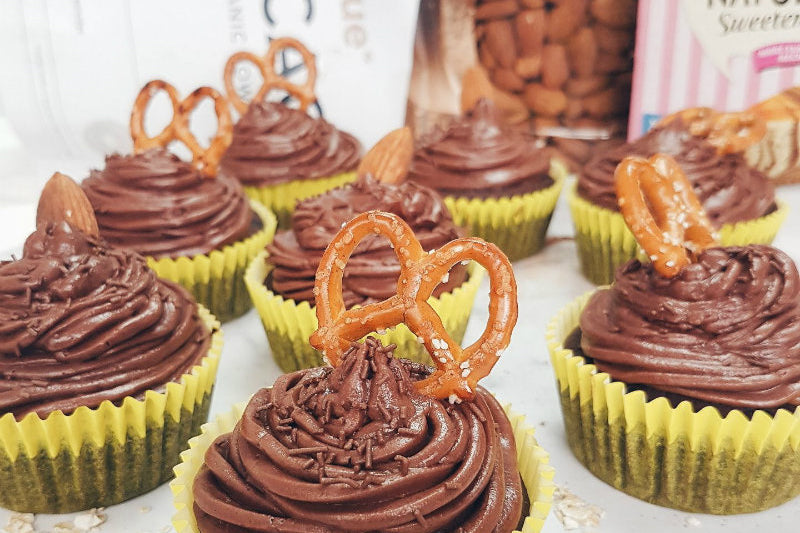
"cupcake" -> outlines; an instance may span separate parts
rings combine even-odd
[[[517,415],[508,415],[494,397],[476,383],[486,375],[509,340],[516,317],[516,299],[512,268],[496,247],[463,238],[431,256],[414,243],[412,231],[396,216],[372,211],[349,222],[330,246],[318,277],[318,306],[321,325],[311,341],[325,351],[333,367],[312,368],[279,377],[272,387],[258,391],[245,406],[207,427],[203,435],[192,441],[172,485],[178,512],[172,522],[179,533],[223,531],[273,531],[496,531],[500,533],[539,531],[549,506],[553,488],[546,456]],[[493,268],[491,322],[479,342],[462,350],[448,339],[417,330],[440,366],[435,370],[402,358],[398,349],[369,336],[364,343],[352,342],[368,329],[393,326],[402,316],[390,317],[385,308],[425,299],[418,293],[433,288],[415,273],[439,270],[468,257]],[[340,266],[360,240],[374,230],[390,238],[409,260],[409,284],[380,310],[375,307],[336,313],[343,270]],[[354,312],[364,320],[346,321]]]
[[[800,277],[794,264],[785,253],[765,245],[696,248],[686,263],[662,257],[655,246],[642,244],[655,257],[652,264],[633,259],[617,271],[613,285],[583,297],[560,312],[549,324],[547,337],[560,393],[568,442],[577,459],[599,478],[622,491],[649,502],[686,511],[720,514],[750,513],[778,505],[800,494],[800,410]],[[633,226],[640,241],[648,237]]]
[[[440,196],[430,188],[401,179],[406,173],[412,150],[412,135],[406,127],[388,134],[366,155],[357,181],[299,202],[293,215],[291,229],[278,232],[263,254],[255,258],[248,271],[245,279],[269,339],[272,355],[285,372],[322,365],[321,355],[308,344],[307,339],[317,327],[313,292],[316,272],[326,248],[345,222],[364,211],[381,210],[396,214],[412,227],[425,250],[433,250],[460,236],[461,230],[454,223]],[[374,236],[356,250],[345,273],[344,302],[347,307],[362,306],[387,298],[395,293],[400,265],[389,241]],[[442,317],[449,334],[459,342],[463,337],[477,290],[483,275],[482,269],[457,265],[434,291],[431,304]],[[404,325],[382,336],[386,344],[396,343],[406,357],[422,362],[430,362],[427,352]]]
[[[181,284],[189,290],[197,301],[208,308],[223,321],[237,317],[247,311],[252,305],[242,280],[247,265],[272,237],[276,223],[273,215],[258,202],[248,200],[240,184],[234,179],[213,175],[217,166],[213,155],[220,152],[226,127],[230,127],[229,111],[223,98],[211,88],[200,88],[188,98],[193,103],[205,95],[215,100],[219,114],[220,133],[205,152],[197,152],[194,163],[185,162],[165,149],[172,138],[187,139],[171,125],[163,138],[147,139],[141,122],[150,97],[161,87],[171,96],[175,90],[166,83],[156,80],[143,88],[134,107],[130,123],[137,153],[126,155],[114,154],[106,158],[104,169],[92,171],[81,185],[94,208],[101,236],[113,246],[132,250],[146,256],[151,267],[161,276]],[[187,121],[190,110],[181,103],[180,120]]]
[[[339,130],[321,117],[313,118],[307,114],[307,108],[317,100],[313,93],[316,76],[315,57],[298,41],[289,37],[271,40],[267,54],[263,58],[247,52],[239,52],[230,58],[224,71],[228,96],[241,115],[233,130],[233,139],[223,156],[220,165],[221,174],[242,183],[248,196],[261,202],[277,214],[280,229],[288,228],[297,201],[323,192],[353,180],[360,159],[361,145],[351,134]],[[261,71],[265,83],[249,105],[237,95],[233,82],[235,67],[241,60],[255,63]],[[274,72],[276,52],[291,47],[300,52],[307,70],[307,80],[303,86],[294,85]],[[270,90],[277,88],[298,99],[301,108],[295,109],[282,102],[270,102],[265,100]]]
[[[519,129],[511,128],[503,123],[500,112],[488,98],[480,98],[475,105],[447,127],[428,136],[414,154],[408,179],[430,187],[443,195],[456,223],[467,227],[470,234],[495,243],[513,260],[524,258],[540,250],[544,244],[546,231],[566,174],[566,167],[551,158],[549,150],[537,148],[533,137]]]
[[[4,326],[0,332],[0,487],[0,507],[28,513],[62,513],[115,504],[148,491],[169,479],[181,451],[206,420],[222,342],[218,322],[179,285],[158,278],[140,254],[112,247],[98,238],[90,207],[77,184],[58,174],[47,185],[40,201],[37,229],[26,241],[21,258],[0,262],[0,317]]]
[[[657,153],[672,155],[684,170],[715,228],[719,230],[722,243],[726,245],[740,245],[752,243],[770,244],[787,214],[787,206],[776,201],[773,187],[767,176],[749,165],[740,152],[724,153],[707,139],[690,132],[689,124],[679,116],[667,124],[657,126],[638,140],[618,146],[607,152],[598,154],[586,164],[569,199],[576,234],[575,238],[582,272],[591,281],[598,284],[607,284],[613,280],[615,269],[637,255],[637,243],[619,213],[615,191],[614,172],[618,164],[627,156],[649,157]]]

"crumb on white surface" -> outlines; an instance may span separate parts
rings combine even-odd
[[[8,522],[2,530],[2,533],[36,533],[35,526],[34,528],[35,515],[30,513],[18,513],[14,512],[9,518]]]
[[[107,516],[102,509],[92,509],[86,512],[76,515],[71,522],[62,522],[55,525],[53,533],[98,533],[102,524],[106,522]]]
[[[566,531],[575,530],[589,527],[593,528],[599,526],[600,521],[606,512],[603,509],[595,505],[588,503],[565,488],[557,487],[554,492],[553,501],[554,513]]]
[[[702,524],[700,520],[693,516],[690,516],[686,518],[685,523],[685,527],[694,527],[698,528],[702,526]]]
[[[149,513],[152,509],[150,506],[144,506],[140,507],[139,511],[141,514],[145,514]]]

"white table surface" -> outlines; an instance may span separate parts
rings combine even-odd
[[[526,414],[536,429],[537,438],[550,455],[557,485],[566,488],[587,502],[601,507],[605,512],[598,527],[572,530],[585,532],[620,533],[643,531],[656,532],[692,531],[736,533],[797,531],[800,523],[800,498],[774,509],[755,514],[723,517],[685,513],[644,503],[612,488],[595,478],[573,457],[566,443],[557,393],[544,339],[545,324],[557,310],[593,287],[579,273],[568,212],[562,198],[550,228],[551,241],[544,251],[514,265],[519,287],[520,318],[510,346],[484,384],[503,400],[511,402],[516,410]],[[259,388],[272,383],[280,371],[272,361],[266,338],[255,310],[224,326],[225,345],[211,409],[212,414],[224,412]],[[148,494],[104,510],[108,520],[95,530],[101,532],[140,533],[171,532],[172,499],[168,486],[164,485]],[[34,227],[34,204],[30,201],[8,201],[8,196],[0,195],[0,252],[0,258],[7,258],[10,250],[17,249]],[[778,192],[793,208],[775,243],[800,263],[800,186],[781,187]],[[467,332],[467,340],[476,338],[485,323],[487,299],[485,279],[483,291],[479,293]],[[40,516],[36,517],[36,532],[51,532],[55,523],[72,521],[74,515]],[[551,511],[543,529],[543,533],[558,533],[567,531]],[[0,533],[12,514],[0,508]],[[86,171],[95,162],[72,163],[74,169]],[[29,200],[29,192],[16,190],[17,197]],[[0,186],[8,175],[3,175],[3,161],[0,157]],[[24,181],[26,191],[32,182]]]

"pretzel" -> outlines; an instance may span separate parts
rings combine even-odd
[[[232,141],[232,122],[227,100],[217,91],[210,87],[200,87],[181,101],[176,90],[171,84],[161,80],[152,80],[143,87],[135,100],[130,120],[130,130],[134,145],[134,151],[138,153],[152,148],[161,147],[166,148],[173,140],[181,141],[192,153],[194,166],[203,173],[212,177],[216,175],[220,158]],[[217,132],[205,150],[201,146],[190,130],[189,121],[190,114],[204,98],[211,98],[214,102],[217,119]],[[152,137],[147,135],[144,125],[144,117],[150,101],[158,91],[165,91],[172,105],[173,116],[169,124],[158,134]]]
[[[241,114],[245,113],[250,104],[241,99],[234,86],[233,79],[236,65],[240,62],[245,61],[252,63],[259,69],[263,80],[262,85],[251,101],[263,101],[271,89],[282,89],[297,99],[301,110],[306,111],[316,100],[314,89],[317,74],[316,69],[315,57],[299,40],[288,37],[282,37],[271,41],[266,55],[262,57],[247,51],[241,51],[233,54],[228,60],[225,66],[224,75],[225,85],[228,97],[237,111]],[[300,85],[291,82],[277,73],[274,67],[277,52],[287,48],[293,48],[300,53],[307,72],[307,78],[304,84]]]
[[[720,154],[739,153],[761,140],[766,133],[766,124],[762,117],[752,111],[721,113],[707,107],[699,107],[683,110],[669,115],[660,121],[658,125],[662,126],[670,123],[676,119],[680,119],[687,126],[689,131],[693,136],[705,138],[710,144],[714,145]]]
[[[331,365],[338,366],[343,354],[352,344],[370,332],[405,323],[425,346],[437,368],[431,375],[415,384],[419,391],[432,397],[453,402],[472,398],[479,379],[487,375],[510,340],[511,331],[517,319],[516,285],[510,263],[496,245],[474,238],[457,239],[430,253],[425,252],[408,225],[396,215],[372,210],[357,216],[344,226],[326,249],[316,274],[316,310],[319,327],[310,340],[312,345],[323,353]],[[453,266],[464,260],[474,260],[486,268],[490,278],[489,320],[480,338],[473,344],[463,349],[452,340],[444,328],[440,318],[427,302],[434,289]],[[346,311],[342,294],[343,271],[352,252],[365,237],[372,234],[381,234],[388,238],[393,246],[401,267],[396,294],[385,300]]]
[[[690,252],[693,256],[709,247],[718,245],[718,238],[688,179],[674,159],[666,154],[657,154],[648,159],[631,156],[624,159],[615,169],[616,192],[621,213],[638,242],[650,258],[656,270],[666,277],[672,277],[691,262]]]

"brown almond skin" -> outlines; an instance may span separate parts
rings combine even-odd
[[[628,72],[632,70],[632,58],[623,56],[602,53],[597,56],[595,63],[595,72],[602,74],[614,74]]]
[[[36,225],[38,229],[48,223],[56,223],[65,221],[75,228],[90,236],[99,237],[99,230],[92,206],[82,189],[76,182],[66,175],[56,172],[46,183],[42,191],[37,208]]]
[[[609,88],[600,92],[587,96],[583,101],[583,106],[590,118],[601,119],[622,114],[626,111],[627,105],[626,98],[624,93],[614,88]]]
[[[516,43],[514,37],[512,24],[506,20],[491,20],[486,25],[486,29],[485,42],[498,64],[504,68],[513,69],[515,63],[517,58]]]
[[[542,82],[545,87],[552,89],[560,89],[565,83],[569,77],[569,67],[566,50],[564,46],[557,44],[551,44],[544,47],[542,53]]]
[[[567,104],[567,98],[563,91],[548,88],[541,84],[534,83],[526,86],[524,93],[524,99],[529,108],[537,114],[546,117],[556,117],[565,111]]]
[[[626,52],[632,50],[634,43],[634,35],[628,30],[622,30],[611,28],[601,24],[596,24],[593,29],[599,49],[612,54],[621,55]]]
[[[545,6],[545,0],[520,0],[520,5],[521,5],[527,8],[534,9],[543,9]]]
[[[489,79],[484,69],[477,65],[467,69],[462,79],[461,106],[461,110],[465,113],[471,110],[480,99],[485,98],[494,100],[495,89]]]
[[[530,112],[521,97],[498,89],[494,90],[493,97],[496,105],[502,110],[504,121],[508,124],[517,124],[525,121],[529,118]]]
[[[528,56],[519,58],[515,66],[515,72],[521,77],[525,79],[531,79],[536,77],[541,73],[542,59],[541,55],[536,55],[532,56]]]
[[[492,54],[489,50],[484,40],[478,43],[478,55],[480,63],[487,69],[491,70],[497,67],[498,65]],[[479,27],[484,28],[484,25]]]
[[[568,95],[575,97],[582,97],[599,91],[608,86],[609,80],[607,76],[595,75],[585,78],[570,78],[565,85],[565,90]]]
[[[516,14],[518,7],[516,0],[497,0],[483,3],[476,8],[475,15],[475,19],[479,21],[503,18]]]
[[[544,44],[546,17],[543,9],[529,10],[520,12],[515,19],[515,27],[520,49],[520,55],[528,57],[535,56],[541,53],[542,48]]]
[[[591,0],[590,9],[591,14],[601,23],[613,28],[622,29],[630,29],[634,26],[637,12],[636,5],[636,0]]]
[[[569,39],[578,29],[586,24],[586,10],[585,8],[586,0],[562,0],[549,14],[547,24],[547,33],[548,37],[551,42],[563,42]]]
[[[573,73],[578,77],[588,77],[593,74],[598,54],[598,49],[593,30],[587,26],[577,31],[573,37],[569,40],[567,51],[570,65]]]
[[[395,184],[404,180],[408,172],[413,154],[413,135],[410,128],[404,127],[392,131],[377,142],[362,159],[357,169],[357,176],[370,175],[381,182]]]
[[[502,68],[498,68],[493,71],[491,78],[495,86],[501,89],[512,92],[519,92],[523,90],[525,85],[524,79],[517,74],[515,70]]]
[[[584,110],[583,104],[581,98],[568,98],[566,108],[564,112],[564,117],[568,119],[575,119],[579,117],[583,114]]]

